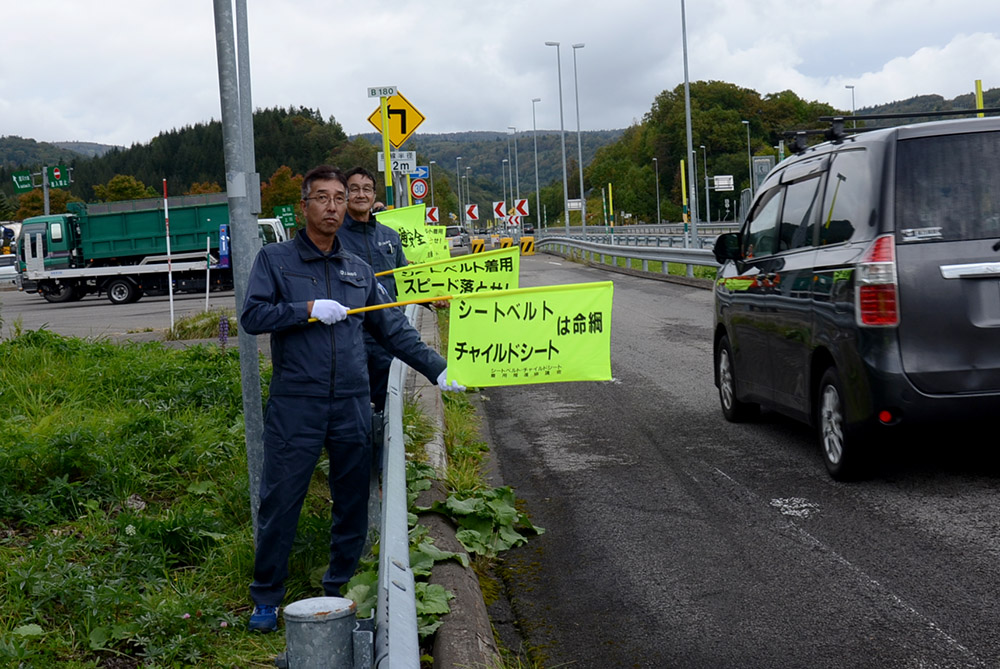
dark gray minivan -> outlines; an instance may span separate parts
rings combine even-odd
[[[897,425],[1000,414],[1000,117],[930,122],[860,133],[811,147],[777,165],[759,187],[740,232],[719,236],[714,250],[721,265],[715,287],[714,374],[724,416],[731,421],[745,420],[762,405],[816,426],[828,472],[836,479],[847,479],[859,473],[873,443]]]

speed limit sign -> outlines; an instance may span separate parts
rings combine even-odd
[[[428,189],[428,184],[426,180],[421,178],[417,178],[412,180],[411,179],[410,190],[411,196],[416,200],[421,200],[426,196]]]

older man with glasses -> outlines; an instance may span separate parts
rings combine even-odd
[[[359,256],[371,266],[376,274],[408,265],[397,231],[378,222],[372,212],[376,196],[374,175],[360,165],[346,172],[348,188],[347,212],[340,234],[341,241],[345,248]],[[380,424],[379,417],[385,406],[389,369],[394,356],[370,336],[366,335],[365,342],[368,355],[368,369],[375,424]],[[390,274],[378,278],[393,302],[398,298],[394,275]],[[376,442],[380,441],[376,433]]]
[[[462,390],[457,384],[445,387],[446,362],[438,353],[427,347],[399,309],[387,308],[349,314],[350,310],[389,302],[384,288],[376,281],[372,268],[342,245],[339,234],[348,206],[348,182],[341,171],[331,166],[318,166],[305,175],[302,187],[302,207],[307,227],[290,241],[263,246],[252,268],[240,322],[247,334],[269,333],[273,368],[264,422],[264,452],[251,597],[255,606],[249,624],[251,630],[266,632],[277,629],[277,612],[285,592],[289,558],[301,510],[319,456],[325,447],[330,463],[328,481],[332,503],[330,562],[322,581],[325,594],[336,597],[357,568],[367,531],[367,503],[372,459],[369,384],[362,332],[368,332],[386,349],[444,389]]]

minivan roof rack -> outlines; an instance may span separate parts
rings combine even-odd
[[[787,131],[781,134],[789,140],[789,149],[794,155],[802,152],[807,148],[805,139],[809,136],[822,136],[829,141],[839,142],[849,135],[872,131],[885,128],[881,126],[860,128],[854,127],[848,128],[844,121],[869,121],[914,118],[956,116],[978,114],[995,114],[1000,113],[1000,108],[976,108],[932,111],[883,113],[879,114],[824,116],[819,117],[818,121],[830,123],[830,127],[825,129],[798,131]]]

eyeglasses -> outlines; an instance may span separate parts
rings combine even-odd
[[[372,186],[366,186],[360,187],[356,186],[352,186],[348,188],[349,195],[355,195],[361,193],[368,195],[373,195],[375,191]]]
[[[342,195],[331,196],[325,193],[316,196],[306,197],[302,199],[306,202],[311,200],[316,201],[319,205],[324,207],[329,205],[332,200],[337,206],[342,206],[346,204],[346,198]]]

